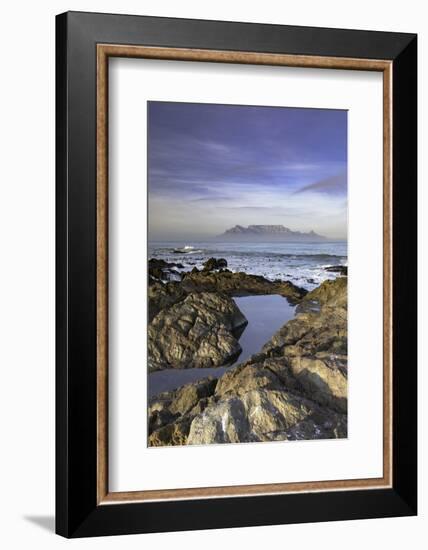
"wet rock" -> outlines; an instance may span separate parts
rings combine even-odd
[[[218,270],[223,268],[227,268],[227,260],[223,258],[217,259],[213,257],[210,257],[203,265],[203,271],[209,271]]]
[[[238,341],[240,333],[247,323],[246,319],[232,299],[225,295],[215,293],[201,292],[188,294],[184,299],[167,308],[160,311],[152,320],[148,328],[148,344],[149,370],[153,371],[168,368],[175,368],[216,367],[232,362],[242,350]]]
[[[151,258],[148,263],[149,280],[170,280],[174,278],[172,277],[178,278],[179,274],[180,273],[173,268],[183,268],[184,266],[179,263],[167,262],[164,260]]]
[[[234,273],[227,270],[223,270],[219,272],[203,271],[192,271],[183,275],[182,288],[189,292],[196,292],[205,291],[214,292],[216,291],[225,293],[231,296],[240,296],[270,294],[278,294],[287,298],[292,303],[297,303],[306,295],[307,291],[299,287],[288,281],[270,281],[261,276],[255,275],[250,275],[243,272]]]
[[[325,271],[336,273],[337,273],[342,276],[347,276],[348,272],[348,267],[346,266],[340,265],[338,266],[330,266],[325,268]]]
[[[303,297],[307,294],[306,290],[295,285],[288,281],[270,281],[261,276],[251,275],[242,272],[234,273],[224,268],[217,271],[199,271],[195,266],[192,271],[182,274],[182,282],[170,281],[165,283],[149,274],[148,304],[149,308],[149,323],[162,310],[166,309],[183,300],[190,294],[205,292],[226,294],[230,296],[241,296],[271,294],[278,294],[288,299],[290,303],[295,304],[301,301]]]

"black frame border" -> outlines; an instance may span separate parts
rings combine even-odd
[[[417,509],[417,259],[417,36],[413,34],[272,25],[74,12],[67,12],[56,17],[56,533],[66,537],[76,537],[312,522],[416,515]],[[393,486],[389,489],[348,490],[307,493],[97,505],[96,280],[96,43],[155,46],[386,60],[393,61],[393,238]]]

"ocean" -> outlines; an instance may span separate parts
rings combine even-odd
[[[288,280],[295,284],[308,290],[312,290],[327,279],[333,279],[337,277],[337,273],[331,272],[325,268],[341,265],[347,265],[347,241],[326,241],[313,243],[307,242],[271,242],[261,243],[213,242],[194,242],[154,241],[149,243],[148,253],[149,257],[182,264],[183,268],[176,271],[188,271],[194,267],[201,268],[203,263],[210,257],[227,259],[229,269],[235,272],[243,271],[249,274],[261,275],[270,280]]]

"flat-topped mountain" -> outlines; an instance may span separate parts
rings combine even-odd
[[[239,225],[235,225],[235,226],[227,230],[216,238],[220,239],[240,241],[243,240],[247,241],[254,240],[264,240],[268,241],[273,240],[296,241],[319,241],[327,239],[313,231],[307,233],[298,231],[294,231],[282,225],[250,225],[246,227]]]

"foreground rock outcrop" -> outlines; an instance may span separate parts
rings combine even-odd
[[[163,393],[151,400],[149,411],[149,442],[150,446],[308,439],[340,438],[347,437],[347,278],[340,278],[333,281],[327,281],[303,298],[298,307],[299,311],[296,317],[284,325],[258,353],[245,362],[232,368],[218,379],[208,378],[170,392]]]
[[[165,284],[159,281],[153,281],[148,287],[148,316],[150,323],[160,311],[170,307],[176,303],[185,299],[188,294],[183,288],[180,283],[172,282]]]
[[[232,299],[225,295],[218,293],[199,292],[189,294],[182,300],[169,307],[163,309],[153,318],[148,328],[148,346],[149,372],[169,368],[190,368],[213,367],[226,365],[234,360],[243,351],[238,341],[240,333],[247,323],[246,319]]]

